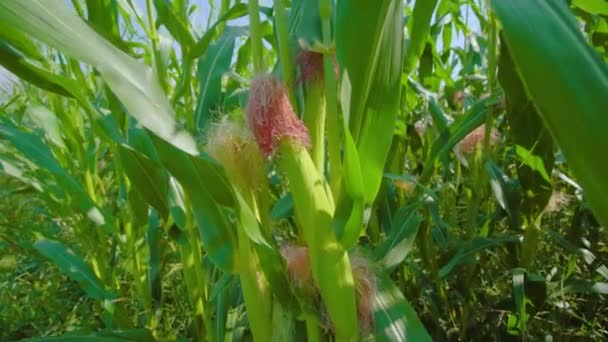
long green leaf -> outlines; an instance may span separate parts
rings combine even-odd
[[[43,239],[34,243],[34,247],[43,255],[54,262],[61,271],[75,281],[77,281],[89,296],[94,299],[99,300],[109,299],[112,295],[104,287],[100,279],[94,274],[92,270],[81,257],[77,255],[59,242],[52,240]]]
[[[26,116],[31,120],[34,126],[40,128],[45,134],[47,140],[56,146],[64,149],[65,147],[61,134],[62,126],[54,113],[53,113],[45,107],[41,106],[31,106],[25,112]]]
[[[133,184],[140,195],[152,206],[157,209],[162,218],[167,218],[169,211],[168,194],[169,176],[165,169],[158,163],[157,163],[131,148],[125,145],[119,145],[118,150],[125,172]]]
[[[232,60],[236,38],[244,32],[243,29],[235,27],[227,27],[221,37],[214,43],[209,46],[204,55],[200,58],[198,66],[198,74],[200,87],[199,96],[195,113],[195,127],[199,132],[203,131],[209,121],[212,119],[211,112],[219,104],[222,86],[222,76],[229,70]]]
[[[236,229],[228,220],[227,215],[222,205],[226,205],[233,208],[237,208],[234,190],[229,184],[223,170],[208,157],[202,155],[198,157],[188,155],[158,137],[151,135],[153,141],[162,163],[167,169],[180,183],[191,204],[192,212],[196,221],[203,246],[212,261],[223,270],[230,273],[238,273],[238,254]]]
[[[42,61],[45,59],[44,55],[36,45],[27,35],[15,28],[11,26],[4,22],[0,22],[0,40],[4,40],[26,56],[35,60]]]
[[[351,1],[338,1],[336,11],[336,29],[335,36],[337,57],[341,70],[341,78],[346,78],[351,85],[351,89],[348,122],[355,142],[357,142],[365,111],[367,99],[371,88],[380,51],[381,39],[385,23],[389,18],[388,13],[392,0],[385,0],[373,2],[359,0]],[[366,46],[365,50],[360,48]]]
[[[216,32],[217,27],[222,23],[229,20],[239,18],[247,14],[247,5],[242,3],[237,3],[231,8],[215,23],[208,29],[203,36],[194,46],[189,54],[189,58],[195,59],[204,54]]]
[[[51,172],[62,187],[64,192],[72,198],[72,205],[78,210],[98,225],[106,225],[111,224],[111,219],[102,213],[79,183],[57,162],[48,146],[37,135],[20,131],[14,127],[0,124],[0,139],[8,140],[17,149],[28,159],[40,167]]]
[[[103,38],[92,29],[62,0],[40,0],[22,1],[0,0],[0,20],[46,43],[64,53],[98,68],[102,76],[112,90],[130,112],[141,124],[172,144],[189,153],[196,153],[197,149],[191,136],[177,127],[171,107],[151,69],[132,58]]]
[[[65,96],[74,97],[72,90],[79,86],[74,80],[53,74],[28,62],[25,57],[5,42],[0,40],[0,64],[10,71],[18,77],[40,88]]]
[[[439,271],[439,277],[443,278],[449,274],[455,267],[468,257],[473,255],[481,251],[507,243],[517,243],[521,241],[521,236],[504,236],[506,237],[488,238],[483,238],[475,239],[463,245],[459,250]]]
[[[426,0],[424,1],[416,1],[414,7],[413,13],[408,23],[408,30],[410,33],[409,42],[404,63],[405,72],[409,74],[415,67],[422,53],[430,32],[430,22],[434,11],[439,0]]]
[[[191,34],[188,25],[179,14],[175,12],[174,8],[169,0],[154,0],[154,5],[158,14],[158,22],[166,27],[167,29],[186,52],[190,47],[194,45],[194,39]]]
[[[550,174],[554,161],[553,142],[551,136],[544,126],[541,117],[526,93],[511,59],[507,45],[502,41],[499,63],[498,79],[505,92],[506,104],[506,118],[511,129],[511,135],[515,144],[522,146],[529,151],[530,157],[537,156],[540,161],[539,166],[535,167],[526,163],[517,163],[517,171],[524,195],[522,208],[525,214],[529,216],[543,209],[547,203],[552,193],[552,187],[547,172]]]
[[[400,108],[401,94],[401,77],[403,62],[403,5],[402,1],[392,1],[389,6],[388,11],[383,23],[379,54],[375,69],[374,77],[368,99],[366,110],[357,142],[364,188],[364,200],[367,205],[372,203],[379,190],[384,171],[384,167],[393,139],[393,133]]]
[[[396,286],[386,275],[380,277],[374,303],[374,335],[377,341],[413,341],[420,342],[433,341],[413,308]]]
[[[379,246],[376,252],[376,257],[386,269],[391,269],[397,266],[405,259],[412,249],[415,241],[422,218],[410,209],[403,208],[396,214],[396,218],[393,222],[393,226],[385,242]]]
[[[131,340],[119,338],[111,337],[104,337],[85,335],[65,335],[61,336],[42,337],[20,340],[26,342],[126,342]]]
[[[563,1],[549,0],[520,0],[506,1],[492,0],[491,4],[503,28],[503,33],[512,58],[521,79],[527,91],[534,102],[547,127],[562,150],[570,167],[581,183],[595,213],[604,226],[608,226],[608,202],[605,196],[608,191],[608,160],[597,156],[598,151],[608,151],[608,140],[604,131],[608,124],[608,118],[605,114],[608,107],[608,66],[586,42],[579,29],[579,25]],[[549,34],[553,39],[546,39]]]

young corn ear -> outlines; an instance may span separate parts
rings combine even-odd
[[[466,154],[471,154],[477,150],[483,143],[486,132],[485,124],[474,130],[470,133],[463,139],[462,139],[458,145],[460,151]],[[499,132],[494,127],[490,133],[490,146],[495,146],[498,142],[500,138]]]
[[[219,122],[212,124],[208,134],[207,149],[208,153],[222,164],[229,178],[239,193],[245,198],[242,206],[248,206],[254,209],[258,207],[257,201],[258,197],[263,196],[266,188],[265,170],[263,158],[250,132],[240,123],[228,117],[224,117]],[[273,337],[272,318],[272,296],[268,282],[263,273],[258,255],[243,226],[244,222],[239,222],[238,239],[239,256],[243,267],[240,271],[241,285],[253,336],[256,341],[268,341]],[[260,196],[255,195],[260,192]]]
[[[310,51],[303,50],[298,56],[297,61],[300,67],[300,76],[297,82],[302,84],[305,95],[304,108],[302,117],[305,125],[308,129],[310,134],[311,146],[310,154],[316,167],[320,174],[324,174],[325,150],[325,140],[326,94],[325,84],[323,74],[323,55]]]
[[[260,149],[266,157],[274,153],[280,143],[286,139],[292,140],[298,144],[307,147],[311,144],[307,129],[294,113],[284,86],[280,79],[268,74],[261,74],[254,79],[250,87],[250,99],[247,108],[247,118],[249,126],[255,137]]]
[[[267,156],[277,154],[278,166],[288,181],[293,196],[295,216],[303,237],[309,248],[312,275],[330,315],[336,330],[336,339],[343,341],[351,341],[357,338],[357,324],[354,282],[348,255],[336,239],[332,226],[333,218],[333,206],[324,186],[324,182],[307,151],[310,142],[307,129],[295,114],[290,104],[284,87],[278,78],[268,75],[258,75],[251,84],[249,103],[247,109],[247,120],[259,146]]]
[[[257,145],[249,130],[241,123],[227,116],[225,116],[217,122],[212,124],[208,132],[207,139],[206,151],[224,167],[228,176],[233,184],[237,184],[237,186],[241,192],[261,190],[266,186],[266,171],[263,158]]]
[[[370,332],[373,326],[373,300],[377,289],[376,282],[376,278],[371,264],[368,259],[358,254],[351,254],[349,258],[351,265],[355,284],[357,307],[357,315],[360,329],[363,334]],[[314,299],[317,295],[317,290],[314,285],[312,280],[308,248],[304,246],[300,246],[287,244],[282,247],[281,252],[286,261],[288,271],[294,287],[299,290],[302,294],[307,295]],[[333,331],[332,323],[327,321],[323,323]]]

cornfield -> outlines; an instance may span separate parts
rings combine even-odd
[[[575,341],[608,339],[608,134],[608,3],[604,0],[249,0],[0,0],[0,65],[4,67],[0,97],[0,341],[60,341]]]

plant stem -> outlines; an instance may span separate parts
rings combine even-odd
[[[149,33],[152,44],[154,65],[156,72],[157,77],[160,84],[165,93],[167,92],[167,85],[164,72],[162,66],[162,61],[160,57],[159,45],[159,40],[155,25],[154,15],[152,8],[152,0],[146,0],[147,14],[148,17]]]
[[[305,319],[306,323],[307,337],[307,341],[310,342],[320,342],[320,338],[321,334],[319,326],[319,321],[317,317],[313,314],[306,314],[306,318]]]
[[[294,88],[294,69],[293,67],[289,43],[288,30],[288,25],[285,7],[282,0],[274,0],[275,21],[281,69],[283,81],[286,87],[289,98],[291,103],[294,108],[297,108],[296,103],[296,98]]]
[[[270,287],[263,274],[258,256],[246,232],[242,221],[238,228],[238,244],[241,269],[240,276],[242,290],[252,332],[255,341],[271,341],[273,336],[272,313],[272,295],[270,291]],[[253,209],[255,206],[255,196],[251,191],[248,196],[241,201],[241,207],[246,206]]]
[[[243,227],[238,228],[239,248],[239,252],[243,267],[241,271],[240,278],[243,295],[248,315],[252,333],[255,341],[271,341],[272,337],[272,303],[267,282],[260,279],[262,277],[258,258]]]
[[[325,131],[326,109],[325,82],[321,79],[316,79],[310,81],[306,88],[306,96],[303,117],[303,121],[309,131],[311,142],[311,157],[320,175],[324,175],[325,149]]]
[[[279,147],[279,167],[287,177],[293,197],[296,220],[299,224],[303,236],[309,248],[309,255],[313,279],[317,285],[335,328],[337,341],[351,341],[356,340],[358,333],[358,327],[354,283],[350,262],[348,255],[337,240],[332,227],[333,217],[333,210],[321,176],[318,173],[306,149],[289,140],[285,140]]]
[[[258,0],[249,0],[248,4],[250,27],[250,36],[252,56],[254,70],[254,74],[262,72],[264,68],[263,64],[262,45],[261,28],[259,14],[259,5]]]
[[[222,18],[223,15],[229,10],[230,4],[230,0],[222,0],[219,13],[218,14],[218,18]],[[223,21],[218,25],[217,30],[217,32],[223,32],[226,23],[227,22]]]
[[[326,94],[326,117],[329,166],[329,179],[331,188],[335,198],[338,198],[340,193],[341,177],[342,173],[340,128],[338,115],[337,86],[334,71],[333,56],[329,53],[325,53],[323,58],[324,64],[324,74]],[[321,0],[319,4],[322,27],[323,42],[327,50],[331,46],[332,42],[331,31],[331,0]],[[348,123],[343,126],[348,127]]]

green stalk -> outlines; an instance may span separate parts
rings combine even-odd
[[[321,338],[320,339],[321,333],[319,327],[319,321],[317,317],[313,314],[306,314],[306,318],[305,319],[306,321],[307,339],[308,342],[320,342]]]
[[[220,18],[229,10],[230,6],[230,0],[222,0],[220,8],[218,15],[218,18]],[[223,32],[224,28],[226,24],[224,20],[223,22],[222,22],[218,25],[217,32]]]
[[[238,230],[239,244],[239,253],[244,267],[241,271],[240,278],[245,304],[252,333],[255,341],[271,341],[273,333],[272,320],[272,303],[270,290],[268,284],[263,277],[258,257],[253,249],[248,237],[243,227]]]
[[[201,264],[202,257],[199,242],[199,236],[196,225],[194,224],[188,197],[185,195],[184,200],[185,207],[187,211],[186,216],[187,219],[184,231],[184,236],[183,240],[179,242],[181,261],[183,266],[183,272],[186,283],[186,287],[194,313],[194,320],[196,329],[196,333],[199,340],[205,339],[210,341],[214,340],[211,320],[206,316],[204,304],[206,299],[205,290],[206,292],[206,283]]]
[[[496,83],[497,67],[497,44],[498,38],[496,21],[488,3],[487,4],[489,21],[490,21],[488,50],[489,48],[488,57],[488,89],[492,95]],[[483,162],[481,166],[482,168],[484,166],[489,157],[490,149],[490,139],[494,121],[494,109],[489,109],[485,122],[485,132],[483,144]]]
[[[325,147],[325,123],[326,117],[325,84],[323,79],[319,78],[310,81],[306,88],[306,96],[303,117],[303,121],[309,131],[311,142],[311,157],[320,175],[324,175]]]
[[[84,12],[80,3],[78,0],[72,0],[71,2],[74,8],[80,17],[84,19],[86,18]]]
[[[336,332],[336,341],[355,341],[358,336],[357,310],[353,277],[350,263],[347,253],[337,241],[332,227],[333,213],[322,179],[317,171],[313,162],[305,148],[290,140],[284,140],[279,147],[279,166],[288,179],[293,196],[296,220],[299,224],[303,236],[309,248],[310,260],[312,275],[328,311]]]
[[[197,337],[200,339],[204,338],[205,323],[204,316],[204,306],[201,298],[197,294],[197,290],[198,285],[195,273],[193,269],[194,256],[193,249],[188,241],[183,241],[179,246],[181,260],[186,287],[194,315],[194,323]]]
[[[154,319],[151,295],[146,285],[147,274],[143,270],[141,263],[140,252],[139,254],[136,241],[137,237],[133,230],[133,226],[131,221],[125,221],[125,232],[127,244],[131,249],[131,252],[133,256],[135,286],[142,303],[146,317],[147,322],[149,326],[153,326],[153,317]]]
[[[330,186],[335,197],[339,195],[342,173],[340,128],[338,115],[337,86],[335,78],[333,59],[331,53],[325,53],[323,58],[324,64],[324,76],[326,88],[326,109],[328,152],[328,157],[330,166],[329,173]],[[326,48],[329,49],[332,43],[331,32],[331,0],[319,0],[320,15],[322,23],[322,28],[323,42]]]
[[[472,172],[471,177],[473,183],[471,187],[471,197],[467,209],[467,224],[465,233],[467,242],[469,241],[474,237],[477,226],[477,214],[479,207],[483,189],[483,176],[484,172],[482,162],[482,156],[479,150],[476,150],[471,159],[470,171]]]
[[[258,256],[241,222],[238,229],[239,247],[239,253],[242,267],[240,275],[241,284],[246,308],[252,333],[254,337],[254,341],[271,341],[273,336],[272,303],[272,296],[269,285],[263,274]],[[255,207],[255,196],[250,192],[251,195],[240,205],[246,205],[250,208]]]
[[[254,70],[254,74],[262,72],[264,68],[263,66],[262,45],[261,27],[260,23],[259,12],[259,5],[258,0],[250,0],[248,3],[249,18],[250,24],[250,36],[252,56]]]
[[[282,0],[274,0],[275,20],[281,69],[283,81],[286,87],[288,96],[293,107],[296,108],[296,98],[294,88],[294,70],[291,58],[291,54],[289,44],[288,27],[286,11]]]
[[[535,219],[531,219],[526,226],[523,242],[521,248],[521,252],[520,267],[525,269],[529,268],[536,254],[537,246],[541,231],[540,224],[542,214]]]
[[[161,62],[159,47],[159,38],[156,30],[154,16],[152,9],[152,0],[146,0],[147,13],[148,19],[149,33],[152,43],[154,66],[158,80],[163,90],[167,93],[167,85]]]

